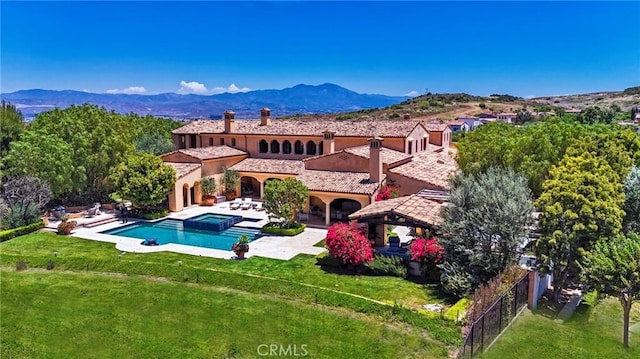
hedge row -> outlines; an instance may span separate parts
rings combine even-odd
[[[288,236],[294,236],[303,232],[306,228],[306,224],[298,223],[298,227],[292,228],[281,228],[276,225],[269,223],[262,227],[262,232],[269,234]]]
[[[0,231],[0,242],[3,242],[13,238],[33,232],[34,232],[45,227],[43,220],[38,220],[40,221],[25,226],[19,227],[12,229]]]

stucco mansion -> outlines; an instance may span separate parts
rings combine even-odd
[[[328,225],[333,218],[339,220],[373,203],[382,185],[391,184],[397,187],[403,196],[413,195],[423,190],[444,190],[447,186],[447,178],[457,170],[453,149],[449,148],[451,129],[445,124],[428,124],[418,119],[390,120],[386,121],[288,120],[271,119],[270,110],[265,108],[261,112],[259,120],[235,120],[233,111],[224,112],[224,120],[197,120],[173,131],[173,139],[176,150],[162,156],[163,161],[175,169],[177,176],[176,184],[169,196],[169,209],[175,212],[201,201],[200,181],[204,177],[214,177],[219,185],[224,166],[237,170],[242,180],[236,191],[240,196],[262,198],[266,180],[296,177],[308,187],[310,195],[304,212],[320,214]]]

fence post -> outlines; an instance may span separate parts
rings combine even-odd
[[[482,315],[482,323],[481,328],[482,332],[481,337],[481,347],[480,352],[481,354],[484,350],[484,334],[485,330],[484,329],[485,319],[485,315]]]
[[[500,333],[502,330],[502,320],[504,296],[501,296],[500,302],[499,313],[499,323]]]
[[[513,318],[515,318],[517,311],[518,293],[518,284],[520,283],[517,283],[514,287],[515,293],[513,297],[514,310],[513,311]]]
[[[474,331],[475,323],[472,323],[470,328],[471,332],[471,337],[470,354],[470,358],[473,358],[474,350]]]

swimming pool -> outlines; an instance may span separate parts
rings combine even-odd
[[[218,232],[193,228],[185,228],[183,220],[165,219],[155,222],[139,222],[115,229],[105,231],[100,233],[119,236],[137,238],[144,240],[154,238],[159,245],[172,243],[230,251],[232,246],[237,240],[239,236],[246,235],[253,241],[262,235],[260,229],[237,227],[232,227]]]

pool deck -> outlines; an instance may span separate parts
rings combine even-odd
[[[124,237],[98,233],[126,225],[118,221],[89,228],[76,228],[70,236],[86,239],[114,243],[117,249],[124,252],[141,253],[149,253],[166,251],[214,258],[231,259],[235,258],[235,253],[230,251],[183,245],[173,243],[156,246],[147,246],[141,245],[141,240],[137,238]],[[313,246],[326,237],[326,229],[308,228],[302,233],[295,236],[284,236],[266,235],[250,243],[250,252],[245,254],[246,258],[257,256],[275,259],[288,260],[299,254],[305,254],[316,255],[324,251],[324,248]],[[266,211],[257,211],[253,209],[245,210],[230,210],[228,201],[212,206],[193,206],[178,212],[172,212],[165,218],[184,219],[207,213],[231,215],[237,215],[253,219],[259,219],[259,221],[244,221],[235,225],[252,228],[260,228],[268,222]],[[129,223],[137,222],[133,218]]]

